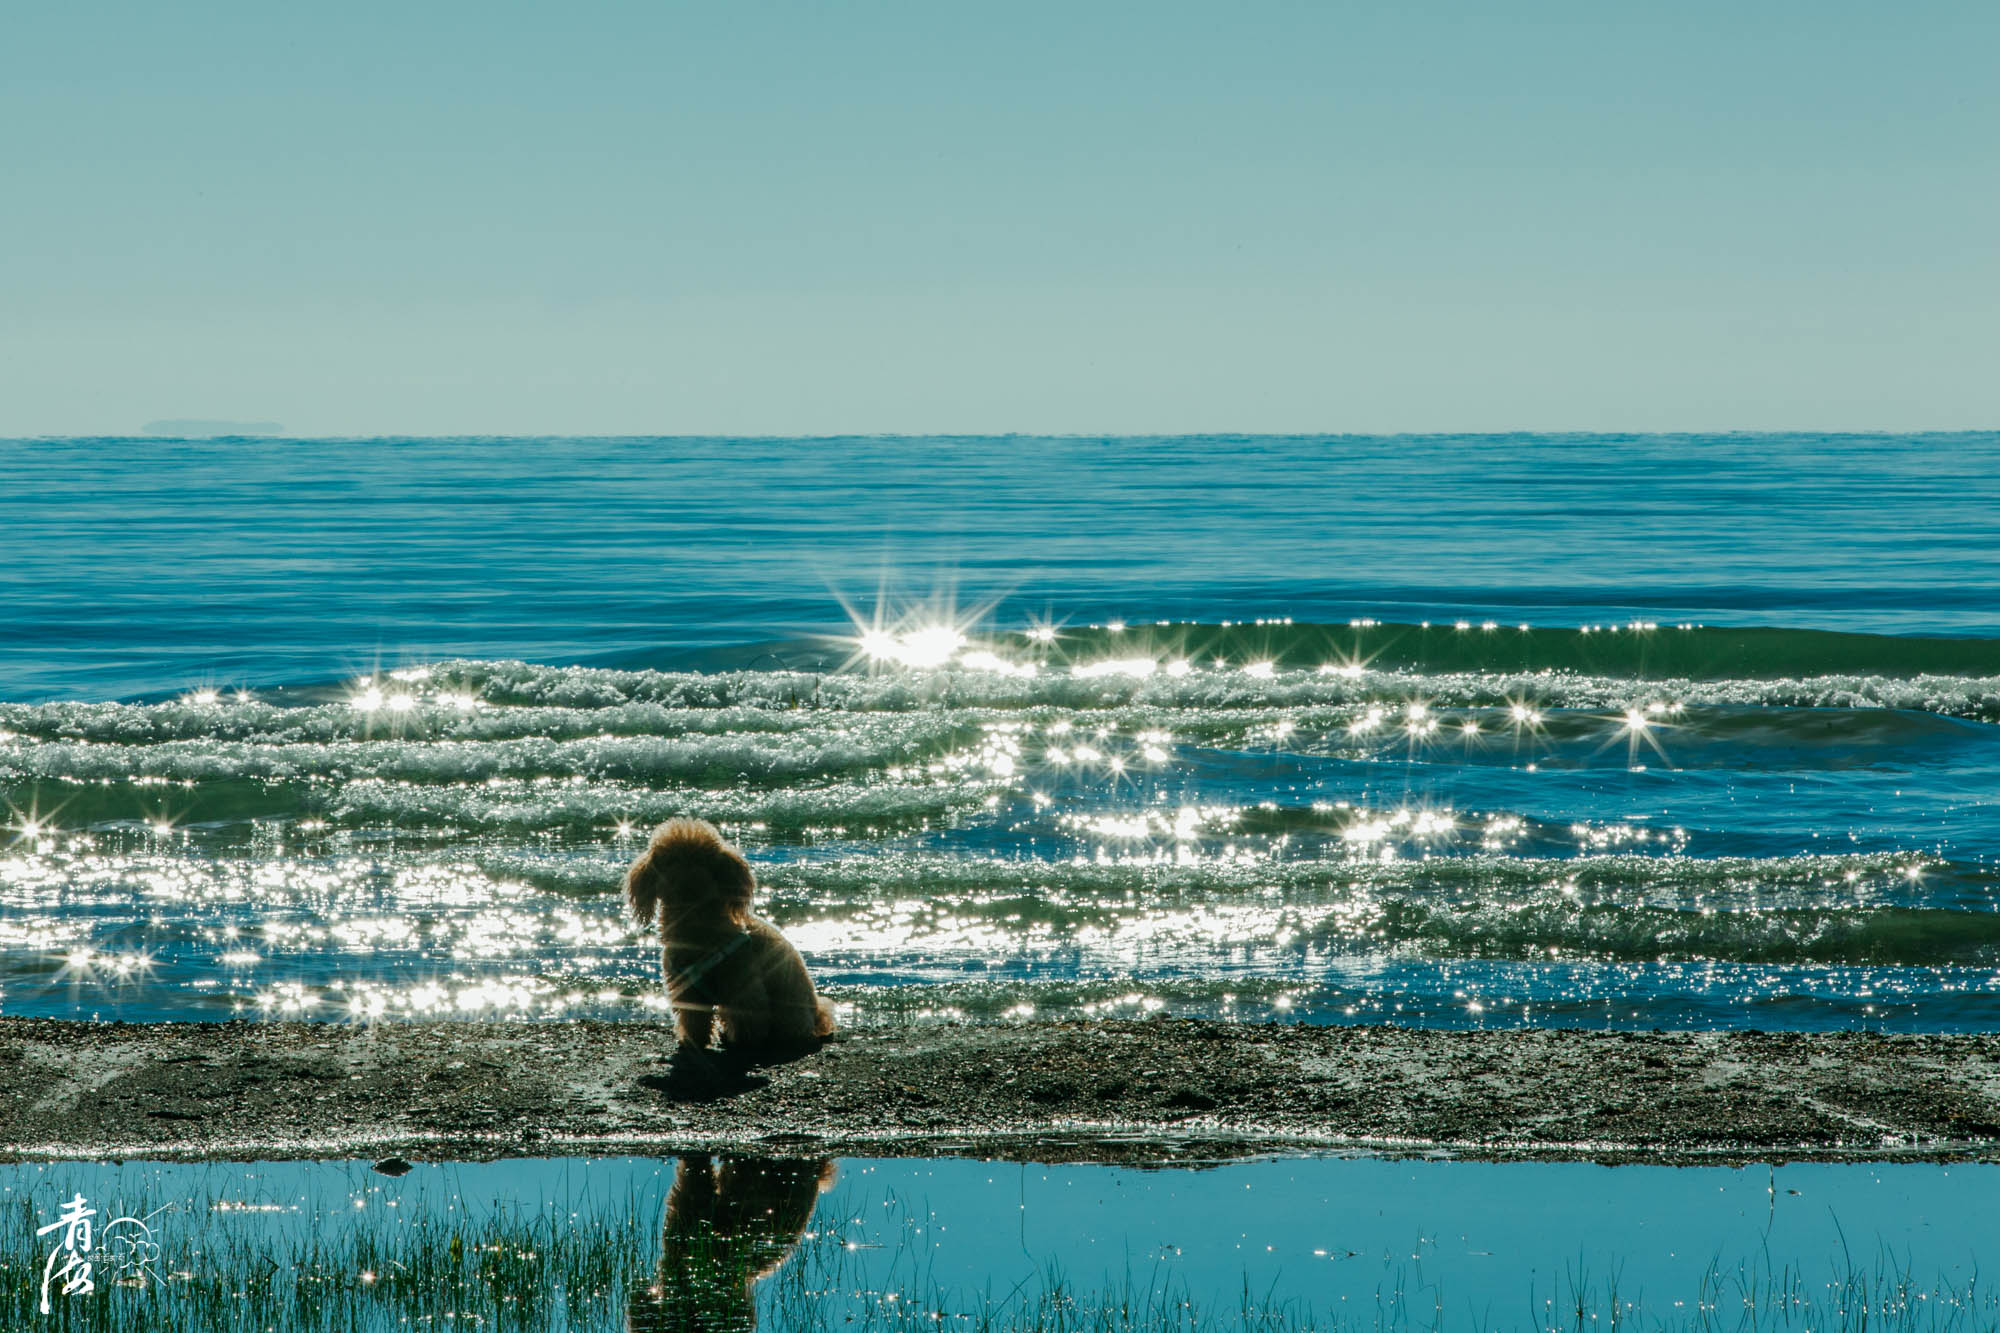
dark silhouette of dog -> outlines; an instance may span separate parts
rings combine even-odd
[[[818,995],[799,953],[775,927],[750,912],[757,881],[747,860],[706,821],[682,818],[662,824],[625,876],[624,889],[634,918],[661,931],[665,977],[680,1046],[686,1051],[706,1052],[717,1029],[726,1052],[753,1063],[776,1062],[812,1052],[835,1031],[832,1008]]]
[[[627,1333],[740,1333],[757,1327],[754,1286],[786,1261],[809,1225],[820,1194],[834,1182],[835,1164],[829,1160],[776,1160],[724,1157],[718,1167],[706,1153],[679,1157],[663,1223],[660,1260],[653,1280],[633,1289],[626,1306]]]

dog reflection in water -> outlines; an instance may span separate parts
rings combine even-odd
[[[746,1330],[756,1327],[754,1286],[785,1262],[810,1223],[819,1195],[833,1184],[836,1166],[829,1160],[772,1160],[724,1157],[717,1165],[706,1153],[680,1156],[667,1202],[659,1267],[653,1281],[634,1291],[628,1304],[627,1329],[634,1333]]]

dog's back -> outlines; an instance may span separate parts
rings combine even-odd
[[[770,1018],[773,1034],[802,1041],[816,1041],[831,1035],[835,1028],[831,1007],[817,993],[800,953],[772,924],[753,916],[749,924],[764,991],[771,1001]]]
[[[817,993],[801,955],[776,927],[756,916],[748,916],[740,933],[720,942],[709,938],[670,941],[664,957],[676,1003],[715,1005],[726,1045],[789,1051],[813,1047],[835,1030],[831,1008]]]

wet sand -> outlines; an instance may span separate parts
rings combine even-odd
[[[973,1155],[1031,1159],[1173,1162],[1275,1152],[1356,1149],[1478,1157],[1664,1162],[1899,1158],[2000,1160],[2000,1035],[1658,1034],[1530,1030],[1470,1032],[1232,1024],[1171,1020],[916,1028],[850,1034],[805,1059],[735,1078],[672,1065],[671,1032],[661,1024],[592,1022],[107,1024],[0,1018],[0,1155],[7,1159],[96,1157],[314,1158],[399,1155],[433,1159],[719,1149],[822,1155]]]

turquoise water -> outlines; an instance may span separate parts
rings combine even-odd
[[[1264,1021],[1975,1030],[1999,1027],[2000,436],[704,440],[1,441],[0,684],[0,1013],[109,1018],[656,1015],[654,948],[618,918],[615,882],[652,822],[685,811],[720,821],[758,863],[769,912],[797,942],[851,1025],[1170,1012]]]
[[[882,1159],[735,1164],[713,1201],[669,1203],[677,1172],[706,1174],[718,1159],[671,1160],[617,1158],[418,1165],[401,1178],[372,1173],[366,1163],[61,1163],[0,1166],[0,1204],[26,1199],[38,1220],[53,1221],[61,1201],[80,1193],[108,1219],[126,1214],[147,1220],[161,1273],[228,1273],[247,1256],[287,1256],[314,1242],[331,1263],[350,1232],[375,1234],[381,1271],[500,1219],[591,1235],[638,1273],[689,1262],[672,1241],[701,1218],[754,1217],[764,1233],[761,1259],[788,1262],[790,1281],[769,1279],[756,1294],[765,1327],[789,1327],[803,1314],[834,1327],[906,1306],[952,1318],[991,1311],[1060,1280],[1077,1292],[1171,1292],[1232,1319],[1243,1304],[1365,1326],[1474,1328],[1566,1327],[1579,1294],[1602,1322],[1615,1314],[1641,1328],[1692,1323],[1704,1298],[1720,1307],[1720,1327],[1737,1327],[1746,1286],[1790,1273],[1803,1300],[1853,1305],[1844,1281],[1858,1271],[1872,1300],[1899,1295],[1878,1273],[1906,1280],[1912,1314],[1971,1297],[1957,1327],[1986,1327],[1994,1311],[1982,1271],[2000,1237],[1991,1204],[2000,1166],[1816,1165],[1680,1168],[1309,1158],[1247,1162],[1199,1170]],[[164,1317],[180,1298],[171,1281],[148,1292]]]

